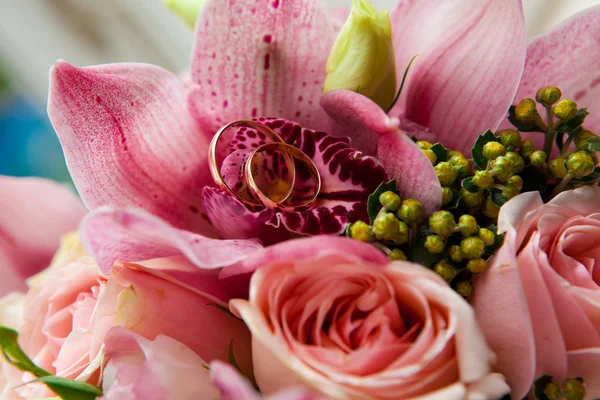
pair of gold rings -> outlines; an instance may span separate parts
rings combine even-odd
[[[218,187],[226,191],[247,205],[256,206],[263,206],[269,209],[278,209],[286,211],[293,211],[298,209],[310,207],[316,200],[321,188],[321,178],[318,170],[312,159],[298,148],[286,143],[277,133],[262,123],[248,120],[240,120],[229,123],[218,130],[212,139],[209,148],[209,166],[212,177]],[[251,128],[269,137],[273,141],[260,145],[251,151],[245,160],[243,168],[243,183],[239,191],[233,190],[224,180],[217,162],[217,149],[218,143],[225,131],[234,126]],[[262,191],[256,181],[255,171],[253,169],[255,159],[265,151],[274,151],[279,152],[283,155],[288,173],[292,176],[288,191],[276,201]],[[313,194],[307,198],[303,197],[299,200],[306,200],[300,202],[293,196],[296,183],[296,161],[302,162],[307,168],[315,184],[315,189]]]

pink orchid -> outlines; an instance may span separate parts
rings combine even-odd
[[[183,84],[176,76],[160,68],[141,64],[117,64],[78,68],[60,61],[52,68],[48,111],[64,150],[73,179],[86,206],[94,210],[83,224],[84,239],[96,255],[111,253],[110,260],[100,255],[102,267],[107,270],[115,257],[126,262],[144,258],[185,254],[201,267],[214,268],[234,263],[260,246],[254,241],[240,240],[221,242],[221,250],[231,246],[235,251],[214,255],[212,238],[243,239],[258,237],[267,243],[274,240],[276,228],[278,241],[292,234],[341,233],[348,222],[365,217],[366,194],[384,179],[396,179],[403,195],[421,200],[429,213],[439,208],[442,191],[432,166],[405,132],[429,138],[438,136],[448,146],[463,149],[473,136],[500,123],[516,91],[524,59],[524,29],[520,0],[422,2],[402,0],[392,12],[396,61],[400,76],[412,56],[419,54],[399,103],[388,116],[369,99],[349,91],[333,91],[321,97],[327,59],[341,21],[327,14],[319,0],[252,1],[248,0],[208,0],[197,21],[190,69],[191,83]],[[281,133],[289,128],[287,140],[300,147],[317,145],[312,155],[326,181],[322,196],[312,209],[299,215],[251,210],[213,186],[207,166],[207,145],[214,132],[229,121],[276,116]],[[370,165],[362,174],[347,170],[351,163]],[[331,137],[321,131],[352,138],[352,143]]]
[[[54,182],[36,178],[17,178],[0,176],[0,244],[0,298],[11,291],[26,290],[25,279],[47,267],[59,244],[60,236],[76,228],[85,211],[78,199],[68,188]]]

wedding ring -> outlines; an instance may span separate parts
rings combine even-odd
[[[231,188],[224,180],[221,174],[217,161],[217,145],[223,133],[229,128],[233,126],[243,126],[254,129],[259,132],[273,139],[274,143],[285,144],[284,140],[274,131],[269,128],[265,125],[255,121],[245,120],[239,120],[227,124],[220,129],[212,138],[209,148],[209,168],[213,179],[217,186],[235,197],[244,203],[252,205],[266,205],[262,199],[267,198],[272,204],[273,202],[259,190],[253,178],[252,181],[254,185],[262,195],[262,197],[255,196],[252,191],[250,191],[254,198],[261,201],[253,203],[239,193]],[[294,189],[296,173],[293,158],[285,151],[284,156],[289,173],[292,177],[292,182],[288,191],[284,197],[277,204],[285,202],[291,195]],[[250,168],[251,164],[251,160],[256,153],[256,148],[246,160],[245,166]]]
[[[255,198],[259,199],[264,206],[270,209],[280,209],[286,211],[295,211],[301,208],[306,208],[313,204],[316,200],[321,188],[321,178],[318,170],[311,158],[299,149],[291,145],[284,142],[273,142],[264,144],[253,150],[248,157],[245,167],[244,175],[250,192]],[[258,186],[255,181],[252,171],[252,161],[258,154],[269,149],[278,150],[283,153],[291,155],[294,158],[304,163],[307,167],[316,185],[314,195],[310,196],[306,202],[294,205],[284,205],[286,199],[276,202],[270,199]],[[292,186],[290,191],[294,191],[294,186]],[[296,174],[294,169],[294,183]]]

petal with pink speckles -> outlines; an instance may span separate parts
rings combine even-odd
[[[397,75],[401,76],[412,58],[417,55],[408,75],[406,84],[392,115],[398,115],[426,127],[437,136],[433,141],[440,141],[447,147],[469,153],[474,138],[488,129],[495,129],[505,117],[518,86],[525,59],[525,31],[521,0],[455,0],[433,1],[401,0],[392,13],[393,41],[396,58]]]
[[[209,0],[205,4],[197,21],[195,31],[195,41],[192,52],[191,69],[192,80],[199,85],[190,95],[190,103],[201,126],[209,132],[215,132],[220,126],[235,120],[274,116],[295,120],[312,129],[324,129],[327,118],[318,103],[325,77],[325,64],[335,37],[334,27],[327,12],[319,0],[256,1],[252,0]]]
[[[186,87],[176,76],[158,67],[141,64],[115,64],[78,68],[61,61],[52,68],[50,75],[49,116],[63,147],[67,164],[77,188],[85,204],[91,209],[105,205],[117,207],[141,207],[180,228],[211,235],[213,231],[204,216],[200,199],[202,187],[212,183],[207,166],[208,138],[204,135],[186,109]]]

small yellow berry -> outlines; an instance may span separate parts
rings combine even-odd
[[[547,87],[543,87],[539,89],[536,95],[536,100],[540,103],[546,107],[550,106],[554,104],[559,100],[562,95],[560,89],[556,87],[549,86]]]
[[[408,224],[415,224],[421,222],[425,215],[425,209],[423,205],[418,201],[414,199],[405,199],[402,203],[397,213],[398,218]]]
[[[589,149],[589,145],[588,140],[591,138],[596,136],[594,133],[588,130],[584,129],[582,129],[577,135],[575,141],[574,141],[577,148],[577,149],[582,150],[587,150]]]
[[[455,269],[447,260],[443,259],[444,260],[441,260],[435,264],[433,270],[445,280],[448,281],[452,280],[452,278],[456,275],[456,271]]]
[[[494,179],[490,172],[486,170],[481,170],[483,171],[476,171],[473,177],[473,183],[478,187],[481,189],[486,189],[492,186],[494,182]]]
[[[399,245],[407,243],[409,238],[409,227],[406,223],[402,221],[398,221],[399,227],[398,233],[396,237],[392,239],[394,242]]]
[[[476,219],[473,216],[466,214],[460,216],[458,224],[458,228],[463,236],[466,237],[473,235],[478,232],[478,227]]]
[[[432,232],[443,237],[447,237],[452,234],[456,225],[454,217],[451,213],[447,211],[442,210],[434,213],[429,219],[429,225]]]
[[[472,237],[467,237],[462,240],[460,244],[461,250],[463,255],[468,259],[473,259],[481,257],[484,254],[485,246],[482,240],[477,237],[471,236]]]
[[[467,268],[470,272],[474,274],[478,274],[486,270],[487,265],[486,261],[481,258],[477,258],[477,259],[470,260],[467,264]]]
[[[517,174],[521,172],[524,168],[525,167],[525,163],[522,157],[516,152],[510,151],[505,154],[505,158],[506,157],[511,160],[511,161],[513,165],[513,173]]]
[[[563,393],[566,400],[582,400],[585,398],[586,390],[583,381],[579,379],[567,379],[563,386]]]
[[[443,252],[445,248],[445,243],[444,239],[437,235],[428,235],[426,238],[424,246],[430,253],[435,254],[439,254]]]
[[[464,256],[461,251],[460,246],[456,245],[454,245],[449,248],[448,253],[452,261],[459,263],[460,262],[464,259]]]
[[[432,143],[425,141],[417,141],[416,143],[419,148],[423,150],[430,149],[433,145]]]
[[[491,167],[490,174],[498,179],[503,182],[507,180],[513,173],[513,164],[509,157],[501,156],[492,161]]]
[[[494,244],[496,235],[490,230],[485,228],[481,228],[478,233],[478,237],[482,240],[485,246],[490,246]]]
[[[396,211],[400,206],[402,201],[399,195],[391,191],[387,191],[383,193],[382,193],[379,198],[380,204],[392,211]]]
[[[460,192],[462,200],[467,207],[472,208],[479,207],[483,203],[484,197],[484,192],[480,191],[476,193],[472,193],[463,187]]]
[[[462,296],[466,298],[468,298],[472,293],[474,289],[472,284],[470,282],[466,281],[461,281],[456,284],[456,292],[457,292]]]
[[[435,165],[437,161],[437,155],[431,150],[427,149],[423,149],[422,151],[426,156],[428,158],[432,165]]]
[[[383,213],[378,215],[374,222],[373,226],[373,230],[377,239],[380,240],[393,240],[399,233],[399,226],[398,221],[394,214],[390,213]]]
[[[559,386],[554,382],[550,380],[545,386],[543,390],[544,393],[549,400],[559,400],[562,396],[561,390]]]
[[[465,158],[465,157],[462,152],[455,150],[450,150],[448,153],[448,158],[452,158],[456,156],[460,157],[461,158]]]
[[[594,169],[595,165],[591,156],[587,151],[580,150],[571,154],[566,162],[566,166],[568,173],[573,174],[575,178],[581,178],[586,176],[592,173]]]
[[[453,166],[448,162],[439,162],[434,168],[435,171],[440,183],[446,186],[450,185],[457,179],[457,174]]]
[[[483,214],[489,218],[497,218],[499,213],[499,207],[493,203],[493,202],[489,197],[485,199],[485,202],[482,210]]]
[[[522,141],[520,133],[518,131],[510,129],[506,129],[508,130],[503,130],[498,133],[498,135],[503,146],[507,148],[507,149],[511,149],[520,148]]]
[[[452,190],[451,188],[444,186],[446,187],[442,187],[442,205],[446,205],[453,201],[453,195]]]
[[[523,179],[518,175],[514,175],[509,178],[508,177],[507,184],[508,184],[516,186],[519,190],[519,191],[522,190],[523,186]]]
[[[458,177],[464,177],[469,174],[470,167],[469,162],[466,158],[461,155],[456,155],[452,157],[451,157],[449,161],[452,166],[453,166],[456,172]]]
[[[366,223],[362,221],[358,221],[351,225],[349,229],[350,237],[357,240],[368,243],[373,241],[374,237],[371,226]]]
[[[555,115],[562,120],[565,121],[572,119],[576,115],[577,111],[577,104],[572,100],[568,99],[564,99],[557,102],[554,106],[553,110]]]
[[[537,108],[536,104],[534,100],[530,98],[524,98],[515,108],[514,112],[517,120],[523,122],[532,122],[535,118],[537,114]]]
[[[398,249],[393,249],[389,255],[388,256],[390,260],[395,261],[406,261],[407,259],[406,255],[405,254],[402,250]]]
[[[484,157],[490,160],[494,159],[505,154],[506,150],[504,146],[500,143],[493,141],[489,141],[491,142],[486,143],[483,147],[482,153]]]
[[[520,193],[520,189],[515,185],[509,184],[507,184],[503,190],[502,192],[502,196],[507,199],[511,199],[516,196]]]
[[[547,157],[546,153],[542,151],[536,150],[530,156],[530,160],[531,164],[537,167],[541,167],[545,166],[547,158]]]
[[[534,143],[530,140],[524,140],[522,143],[520,150],[520,153],[522,157],[529,157],[535,150]]]
[[[562,179],[567,175],[568,171],[566,166],[565,163],[566,160],[562,157],[558,157],[550,161],[549,166],[550,171],[553,177],[557,179]]]

